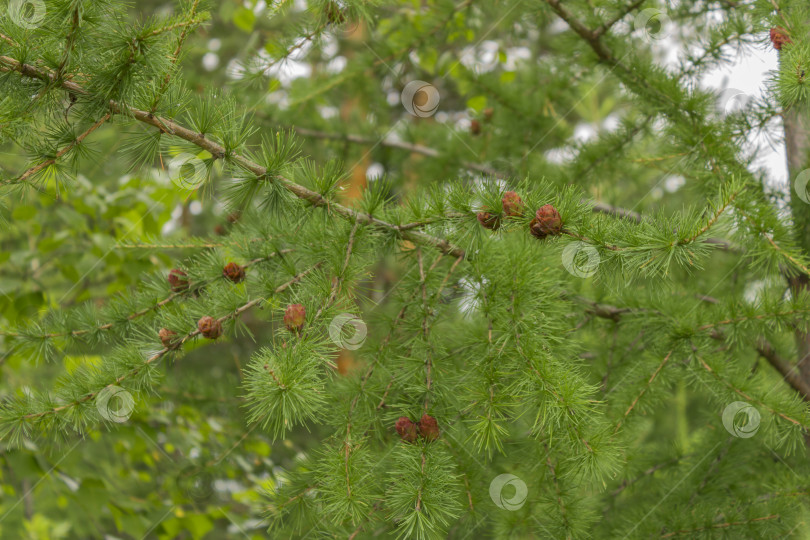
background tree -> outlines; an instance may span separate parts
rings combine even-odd
[[[498,2],[248,2],[73,0],[9,0],[0,18],[0,194],[5,222],[0,254],[2,494],[0,528],[3,538],[484,537],[498,538],[807,537],[810,317],[810,216],[806,76],[810,7],[798,0],[692,2],[527,0]],[[733,52],[776,47],[781,59],[763,100],[701,89],[701,75],[732,60]],[[791,184],[778,186],[757,164],[757,133],[765,133],[787,150]],[[677,64],[662,62],[665,46],[681,47]]]

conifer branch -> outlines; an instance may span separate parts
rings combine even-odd
[[[89,393],[74,401],[40,412],[23,415],[22,420],[34,420],[75,407],[93,399],[103,390],[116,385],[138,374],[143,367],[139,367],[117,377],[114,381],[99,390]],[[186,342],[201,334],[200,329],[196,328],[189,332],[181,339],[176,341],[169,347],[165,347],[148,358],[144,362],[144,367],[157,362],[170,352],[176,350]],[[242,305],[232,312],[215,320],[221,323],[236,318],[246,311],[262,302],[264,298],[257,298]],[[319,267],[323,263],[318,263],[294,277],[274,290],[274,294],[279,294]]]
[[[713,524],[708,526],[687,530],[680,530],[661,535],[660,538],[669,538],[685,534],[694,535],[703,531],[728,528],[737,526],[748,525],[759,522],[775,519],[779,519],[781,516],[777,514],[773,514],[744,521],[728,522],[717,524]]]
[[[647,469],[640,475],[630,480],[624,480],[619,487],[613,490],[609,495],[614,498],[620,494],[624,490],[645,478],[652,475],[659,470],[679,463],[682,458],[674,458],[664,462],[653,466]]]
[[[464,256],[464,251],[446,240],[418,231],[398,231],[396,225],[354,210],[325,198],[320,194],[290,180],[278,174],[273,180],[297,197],[317,207],[326,207],[342,217],[374,227],[398,232],[403,239],[417,243],[429,245],[443,252],[457,257]],[[146,111],[110,101],[110,106],[113,111],[130,115],[138,121],[150,125],[164,132],[168,129],[171,134],[196,145],[216,157],[221,158],[227,154],[223,146],[204,136],[180,125],[169,119],[162,119]],[[21,63],[10,57],[0,56],[0,71],[18,71],[25,76],[47,81],[52,80],[53,75],[36,67]],[[266,168],[238,154],[233,154],[229,157],[234,163],[260,177],[265,177],[268,173]],[[80,95],[88,95],[87,91],[78,84],[64,80],[61,85],[69,92]]]
[[[770,412],[799,427],[806,431],[810,431],[810,425],[807,425],[798,420],[788,416],[781,412],[777,411],[760,400],[749,395],[724,379],[703,360],[700,356],[696,356],[697,359],[701,366],[713,376],[717,380],[722,384],[734,392],[750,402],[755,403],[765,408]]]
[[[562,492],[559,483],[558,476],[550,455],[550,450],[548,446],[544,444],[546,451],[546,465],[550,472],[555,493],[556,501],[561,513],[563,524],[566,529],[570,529],[570,527],[566,507],[562,497]],[[571,536],[570,533],[566,535],[566,540],[570,540]]]
[[[107,113],[86,130],[78,136],[66,146],[56,152],[53,158],[48,159],[28,169],[17,178],[13,180],[4,182],[0,181],[0,185],[9,185],[27,182],[29,178],[35,175],[44,169],[56,163],[58,159],[67,153],[72,149],[83,142],[83,140],[111,118],[111,114]]]
[[[428,323],[428,309],[427,298],[426,275],[424,269],[421,249],[417,247],[417,257],[422,295],[422,307],[423,311],[422,324],[422,338],[427,343],[429,334]],[[425,360],[425,384],[426,390],[424,404],[424,410],[427,414],[432,383],[432,355],[430,347],[428,343]]]
[[[65,50],[61,61],[55,72],[55,79],[59,80],[63,77],[64,70],[72,52],[75,42],[80,22],[80,13],[79,9],[80,5],[77,3],[73,11],[72,16],[71,27],[68,33],[66,40]]]
[[[667,363],[673,352],[671,349],[647,381],[644,387],[633,401],[617,424],[614,430],[614,433],[618,432],[624,421],[650,387],[652,383]]]
[[[418,144],[388,139],[377,140],[353,134],[330,133],[296,126],[291,127],[297,133],[310,138],[339,140],[359,144],[377,144],[435,158],[442,156],[438,150]],[[645,219],[641,214],[630,210],[598,201],[593,202],[582,198],[581,203],[591,205],[593,212],[630,220],[640,224]],[[501,179],[505,179],[509,177],[507,173],[482,164],[462,160],[461,166],[466,169],[475,171]],[[717,238],[707,238],[704,242],[714,245],[723,250],[735,250],[734,246],[728,241]],[[399,230],[407,230],[413,228],[418,228],[434,222],[438,219],[433,219],[422,222],[411,223],[399,226]],[[461,214],[446,214],[443,218],[461,217]],[[609,249],[614,249],[610,246],[604,246]],[[710,228],[711,224],[706,229]]]
[[[169,68],[160,87],[156,93],[151,107],[150,112],[154,114],[163,95],[166,91],[170,83],[172,71],[176,66],[180,56],[181,51],[189,31],[190,25],[184,24],[177,41],[177,46],[172,54]],[[194,0],[189,12],[189,22],[194,19],[199,4],[199,0]]]
[[[794,390],[806,401],[810,401],[810,385],[803,380],[797,372],[799,365],[803,359],[795,366],[791,367],[788,362],[781,358],[776,352],[771,344],[766,339],[759,339],[755,347],[757,352],[771,364],[783,377]],[[798,315],[810,312],[810,310],[793,310],[789,312],[773,314],[764,314],[757,316],[728,319],[715,323],[703,325],[695,329],[699,332],[711,331],[708,336],[715,340],[724,342],[726,338],[721,332],[714,330],[718,327],[754,320],[762,320],[789,315]],[[619,322],[624,314],[643,314],[646,310],[641,309],[621,308],[611,305],[598,303],[579,296],[578,300],[585,303],[589,306],[588,311],[598,317]],[[703,300],[716,303],[717,300],[706,296]]]
[[[49,339],[63,337],[79,337],[97,331],[109,330],[122,322],[130,322],[167,305],[177,298],[186,296],[193,291],[197,291],[213,282],[216,279],[224,279],[223,275],[213,279],[204,281],[195,285],[195,287],[181,291],[173,292],[164,299],[159,301],[153,305],[129,314],[124,320],[101,324],[89,329],[81,329],[64,332],[56,332],[33,335],[29,333],[16,331],[16,332],[0,330],[0,336],[19,337],[42,339]],[[295,251],[292,249],[282,249],[266,257],[255,259],[242,266],[246,269],[257,264],[268,261],[277,255],[289,253]]]
[[[350,232],[342,267],[338,276],[335,277],[331,289],[330,294],[326,302],[320,306],[313,319],[317,320],[324,311],[333,305],[341,288],[350,260],[354,246],[355,236],[360,222],[355,222]]]
[[[631,12],[634,11],[643,4],[646,0],[636,0],[629,5],[625,7],[616,15],[610,20],[606,21],[592,32],[594,38],[598,39]]]
[[[729,207],[739,194],[740,190],[737,190],[730,194],[730,196],[723,201],[721,206],[715,210],[714,214],[708,219],[705,225],[692,236],[684,240],[679,242],[679,244],[688,244],[695,241],[709,230]]]

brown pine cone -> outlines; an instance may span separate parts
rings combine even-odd
[[[470,131],[472,135],[476,136],[480,134],[481,132],[481,126],[480,122],[476,119],[473,119],[470,124]]]
[[[226,264],[223,270],[223,276],[230,280],[234,283],[239,283],[245,279],[245,271],[244,267],[237,264],[238,263],[230,262]]]
[[[222,326],[220,321],[210,316],[203,316],[198,322],[198,329],[204,337],[213,340],[219,338],[222,334]]]
[[[548,236],[560,235],[562,228],[562,221],[559,212],[551,204],[547,204],[536,211],[535,217],[530,223],[530,231],[532,235],[542,240]]]
[[[299,333],[303,329],[306,319],[306,311],[303,305],[299,304],[292,304],[287,306],[283,319],[286,327],[291,332]]]
[[[181,292],[188,289],[189,285],[189,282],[187,278],[187,274],[183,270],[177,269],[172,269],[169,273],[167,279],[173,292]]]
[[[164,347],[168,348],[172,348],[174,339],[177,333],[170,330],[166,328],[161,328],[159,332],[159,337]]]
[[[524,211],[525,206],[520,196],[515,191],[507,191],[503,194],[502,203],[503,211],[506,216],[513,217],[522,216]]]
[[[477,214],[477,218],[480,224],[485,228],[491,230],[497,230],[500,226],[500,218],[496,215],[486,211],[482,211]]]
[[[786,43],[793,43],[786,30],[782,27],[775,27],[770,29],[770,39],[773,45],[776,50],[781,50],[783,45]]]
[[[424,414],[419,421],[419,430],[422,437],[427,441],[432,441],[438,438],[440,433],[436,419],[428,414]]]
[[[396,421],[395,428],[403,441],[410,443],[414,442],[418,435],[418,426],[408,418],[403,416]]]

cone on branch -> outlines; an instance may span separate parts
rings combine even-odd
[[[530,223],[530,231],[532,235],[540,239],[544,239],[548,236],[560,235],[562,228],[562,222],[560,214],[555,207],[550,204],[546,204],[536,211],[535,217]]]
[[[169,273],[167,279],[171,288],[172,292],[181,292],[187,290],[189,286],[189,282],[185,271],[178,269],[172,269]]]
[[[774,27],[770,29],[770,39],[773,45],[776,50],[781,50],[785,43],[793,43],[786,29],[782,27]]]
[[[205,316],[198,320],[198,329],[203,336],[208,339],[214,340],[218,338],[222,335],[222,326],[220,321],[210,316]]]
[[[245,279],[245,268],[234,262],[230,262],[223,268],[223,276],[228,279],[234,283],[239,283]]]
[[[302,304],[292,304],[287,306],[283,319],[286,328],[291,332],[296,333],[300,333],[304,326],[306,319],[306,310]]]
[[[440,432],[436,418],[424,413],[419,422],[419,431],[421,436],[427,441],[432,441],[438,439]]]
[[[525,205],[520,196],[515,191],[506,191],[502,198],[502,205],[504,214],[509,217],[517,217],[522,216],[525,208]]]
[[[485,210],[483,210],[477,214],[477,218],[480,224],[485,228],[491,230],[496,230],[500,228],[500,218],[497,214],[493,214]]]
[[[164,347],[170,348],[174,345],[174,341],[177,335],[177,333],[166,328],[161,328],[159,332],[159,336],[160,340]]]
[[[403,416],[398,419],[395,424],[395,429],[403,441],[410,443],[414,442],[420,437],[429,442],[435,440],[439,437],[440,433],[436,419],[428,414],[424,414],[418,422],[414,422],[407,417]]]
[[[403,441],[410,443],[414,442],[418,436],[419,428],[417,424],[413,422],[407,417],[402,416],[395,422],[395,429]]]

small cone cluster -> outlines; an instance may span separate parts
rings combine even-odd
[[[440,432],[436,418],[424,413],[419,422],[413,422],[407,417],[400,417],[395,424],[395,429],[403,441],[409,443],[413,443],[420,437],[429,442],[438,439]]]
[[[561,234],[562,230],[562,219],[556,208],[550,204],[546,204],[537,210],[529,225],[530,234],[540,239]],[[503,216],[512,218],[524,216],[525,204],[519,195],[513,191],[506,191],[502,198]],[[490,213],[486,207],[476,215],[479,222],[485,229],[496,230],[501,226],[501,215]]]

